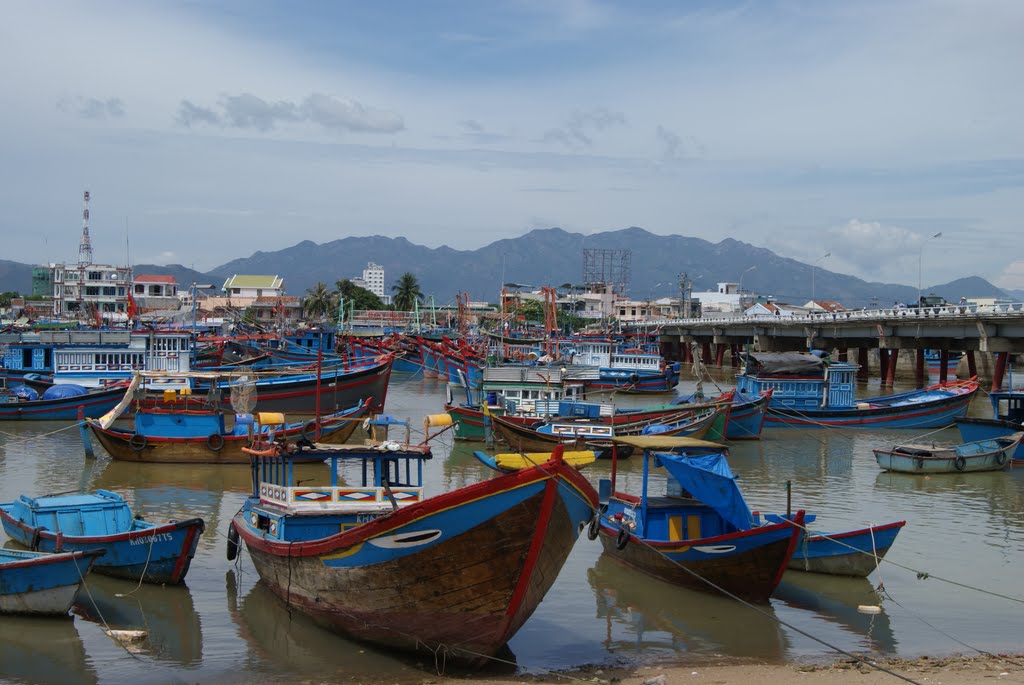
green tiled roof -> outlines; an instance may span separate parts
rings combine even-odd
[[[236,274],[227,280],[224,287],[227,289],[232,288],[277,288],[281,286],[281,281],[277,275],[240,275]]]

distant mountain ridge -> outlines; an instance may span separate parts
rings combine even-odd
[[[837,301],[850,308],[885,306],[897,301],[912,302],[918,295],[915,287],[866,281],[799,262],[731,238],[716,243],[679,235],[658,236],[641,228],[635,227],[587,235],[567,232],[559,228],[538,229],[520,237],[500,240],[476,250],[456,250],[447,246],[428,248],[405,239],[380,236],[348,237],[320,244],[307,240],[274,252],[259,251],[248,257],[234,259],[203,274],[180,265],[135,265],[135,273],[175,275],[182,291],[195,282],[214,286],[216,292],[231,274],[277,274],[283,278],[289,295],[302,295],[319,280],[331,287],[340,279],[359,277],[369,261],[382,265],[389,288],[405,271],[415,274],[425,295],[433,295],[437,304],[452,303],[457,292],[468,292],[472,300],[496,302],[503,283],[513,282],[536,287],[582,282],[583,249],[630,249],[631,273],[628,294],[636,300],[679,295],[678,275],[685,272],[693,282],[693,291],[715,290],[719,282],[742,282],[744,289],[775,297],[778,301],[801,305],[811,298],[812,271],[816,299]],[[971,277],[925,288],[925,293],[934,293],[954,302],[961,297],[1024,297],[1024,292],[1003,292],[981,277]],[[31,265],[0,261],[0,289],[27,292],[31,285]]]

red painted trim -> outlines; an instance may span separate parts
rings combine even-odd
[[[549,479],[546,485],[540,512],[531,545],[523,564],[517,584],[513,591],[506,609],[506,616],[504,630],[517,612],[529,586],[535,568],[544,544],[558,492],[558,479]]]
[[[779,584],[799,541],[803,537],[805,526],[805,510],[798,510],[792,520],[792,524],[784,523],[779,525],[792,525],[793,531],[787,551],[774,579],[772,585],[773,590]]]
[[[173,583],[179,582],[183,577],[189,560],[189,552],[197,533],[197,528],[191,528],[187,533],[172,574],[171,581]]]
[[[894,528],[901,528],[905,525],[906,521],[899,521],[877,526],[872,526],[861,529],[837,533],[809,534],[807,540],[823,540],[827,539],[831,540],[840,539],[857,536],[870,532],[876,533]]]

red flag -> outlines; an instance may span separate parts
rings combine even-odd
[[[135,318],[138,312],[138,308],[136,303],[130,291],[127,296],[127,305],[126,312],[129,319],[130,320]]]

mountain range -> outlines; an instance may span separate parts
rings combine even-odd
[[[774,297],[781,302],[803,304],[814,296],[819,300],[837,301],[849,308],[886,306],[893,302],[913,302],[918,295],[916,287],[867,281],[782,257],[769,250],[728,238],[717,243],[678,235],[659,236],[640,228],[631,228],[586,235],[555,228],[535,230],[516,238],[500,240],[476,250],[458,250],[445,246],[430,249],[405,239],[379,236],[348,237],[320,244],[307,240],[275,252],[261,252],[233,260],[204,273],[178,265],[134,265],[134,273],[175,275],[182,291],[192,283],[212,284],[216,293],[231,274],[276,274],[283,277],[288,294],[302,295],[319,280],[331,287],[340,279],[359,277],[369,261],[384,266],[386,283],[394,283],[407,271],[417,276],[422,292],[438,304],[453,303],[457,292],[468,292],[472,301],[496,302],[503,283],[534,287],[583,282],[584,250],[631,250],[627,293],[636,300],[678,295],[680,275],[686,273],[694,292],[717,289],[718,282],[741,282],[745,290]],[[1024,299],[1023,291],[1003,291],[978,276],[930,286],[924,290],[956,302],[961,296]],[[0,290],[26,292],[31,288],[31,266],[0,259]]]

